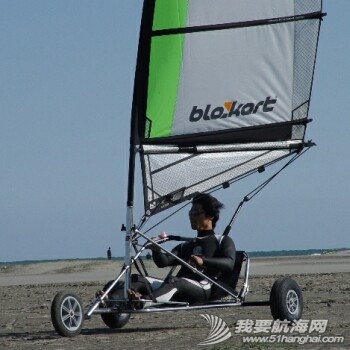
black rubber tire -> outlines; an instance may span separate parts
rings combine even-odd
[[[129,320],[130,316],[130,313],[102,313],[101,317],[106,326],[107,326],[112,329],[116,329],[121,328],[126,325]],[[113,295],[115,296],[120,295],[120,297],[123,297],[123,290],[124,292],[123,286],[120,284],[113,288]],[[113,281],[110,281],[104,286],[103,291],[106,291]]]
[[[283,277],[275,281],[270,293],[270,305],[271,313],[274,319],[293,321],[294,320],[298,320],[301,318],[303,310],[303,299],[302,292],[298,284],[291,278],[287,277]]]
[[[62,336],[67,337],[73,337],[80,334],[84,321],[84,309],[81,302],[80,298],[76,294],[69,292],[65,291],[57,294],[54,298],[51,305],[51,320],[53,325],[56,332]]]

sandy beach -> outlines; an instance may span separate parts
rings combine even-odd
[[[309,336],[307,343],[301,345],[291,338],[296,335],[279,333],[280,339],[267,343],[243,343],[245,335],[261,336],[273,334],[240,332],[237,325],[244,320],[252,320],[256,323],[262,320],[273,320],[268,306],[245,307],[143,314],[132,315],[127,325],[120,330],[110,330],[102,321],[100,315],[93,315],[91,319],[85,321],[81,334],[73,338],[62,338],[55,332],[51,323],[50,310],[52,300],[58,291],[69,290],[79,295],[86,307],[93,298],[96,291],[119,273],[122,264],[118,261],[88,260],[77,260],[2,266],[0,272],[1,315],[0,320],[0,349],[52,349],[56,350],[71,349],[79,350],[120,349],[198,349],[202,348],[215,349],[350,349],[350,252],[346,251],[333,254],[312,256],[256,258],[251,259],[248,301],[267,300],[274,281],[281,276],[291,276],[302,288],[304,300],[304,311],[302,319],[310,324],[316,320],[327,320],[326,328],[308,333],[310,328],[304,333],[298,335]],[[197,345],[209,335],[210,326],[201,314],[219,316],[231,331],[231,337],[218,345],[205,346]],[[167,273],[167,269],[157,269],[151,261],[146,261],[150,275],[162,277]],[[340,343],[335,343],[340,336],[345,340]]]

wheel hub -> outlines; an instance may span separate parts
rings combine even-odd
[[[297,294],[294,290],[289,290],[286,297],[287,308],[290,313],[292,314],[296,314],[298,310],[299,304],[299,298]]]
[[[81,307],[79,303],[75,298],[71,297],[67,297],[62,303],[61,310],[61,318],[62,322],[68,330],[73,331],[79,328],[80,325],[82,321],[82,311]]]

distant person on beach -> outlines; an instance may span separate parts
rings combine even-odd
[[[219,218],[220,210],[223,206],[217,199],[209,194],[199,194],[194,197],[192,201],[192,206],[189,212],[189,218],[192,229],[197,231],[197,239],[193,242],[187,242],[177,245],[171,252],[198,269],[212,279],[228,284],[233,277],[233,270],[235,261],[236,249],[233,241],[228,235],[216,237],[214,230],[217,222]],[[164,281],[157,280],[158,288],[151,291],[150,288],[145,289],[145,282],[141,276],[136,275],[129,290],[129,294],[132,300],[151,299],[161,302],[171,301],[186,301],[190,303],[205,302],[210,298],[213,292],[211,283],[203,277],[198,275],[185,266],[182,266],[176,276],[171,276]],[[161,252],[159,247],[153,244],[149,247],[152,251],[152,256],[153,260],[158,267],[163,267],[176,265],[180,264],[178,260],[168,254]],[[135,280],[136,276],[140,278]]]
[[[109,247],[107,251],[107,256],[108,260],[111,260],[112,258],[111,248]]]

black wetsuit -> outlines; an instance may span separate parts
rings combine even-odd
[[[199,268],[202,272],[219,283],[224,282],[225,286],[229,286],[233,276],[233,270],[236,252],[234,243],[230,237],[226,236],[220,237],[216,237],[213,230],[198,232],[197,239],[193,242],[188,242],[177,245],[171,252],[190,264],[192,255],[197,255],[202,257],[204,265]],[[183,265],[176,276],[171,276],[164,281],[158,288],[152,291],[153,298],[160,302],[172,300],[181,301],[186,301],[190,303],[203,302],[207,301],[210,297],[212,284],[202,277],[196,274]],[[158,267],[164,267],[182,264],[173,257],[165,253],[153,251],[153,259]],[[148,299],[151,296],[143,296]],[[136,283],[131,285],[136,287]]]

